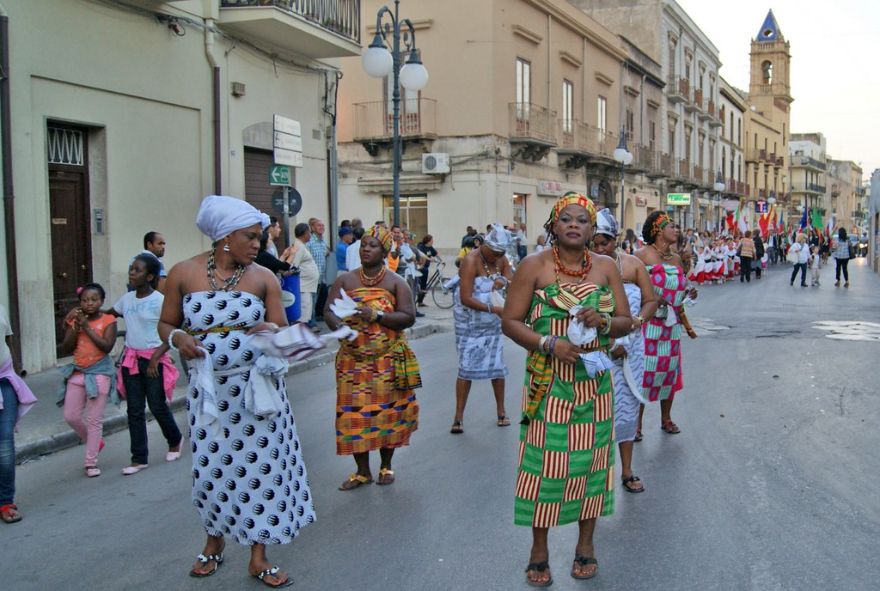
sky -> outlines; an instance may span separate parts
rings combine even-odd
[[[791,128],[792,133],[822,132],[826,138],[828,155],[839,160],[851,160],[861,164],[866,179],[880,164],[880,0],[740,0],[722,3],[716,0],[676,0],[719,50],[722,64],[721,75],[733,86],[748,91],[750,42],[757,34],[768,12],[772,8],[783,37],[790,43],[791,63],[791,93],[795,101],[792,105]]]

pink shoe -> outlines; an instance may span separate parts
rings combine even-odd
[[[92,478],[97,477],[101,475],[101,470],[95,466],[91,466],[93,467],[87,467],[85,468],[86,474],[87,477]]]

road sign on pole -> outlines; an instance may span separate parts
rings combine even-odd
[[[291,186],[290,177],[290,170],[288,166],[275,164],[270,170],[269,179],[269,184],[272,186]]]
[[[277,164],[299,167],[303,166],[301,126],[298,121],[275,114],[273,118],[273,160]]]

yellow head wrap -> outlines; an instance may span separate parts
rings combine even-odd
[[[582,194],[575,192],[568,192],[557,201],[552,210],[549,222],[550,224],[555,223],[562,211],[569,205],[574,204],[584,207],[587,211],[590,219],[591,224],[596,222],[596,209],[594,204],[589,198]]]
[[[368,235],[378,240],[383,248],[384,252],[390,252],[393,241],[391,233],[388,230],[381,226],[376,225],[371,228]]]

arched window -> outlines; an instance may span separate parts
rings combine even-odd
[[[769,61],[763,61],[761,68],[762,68],[763,82],[765,84],[772,84],[773,64]]]

